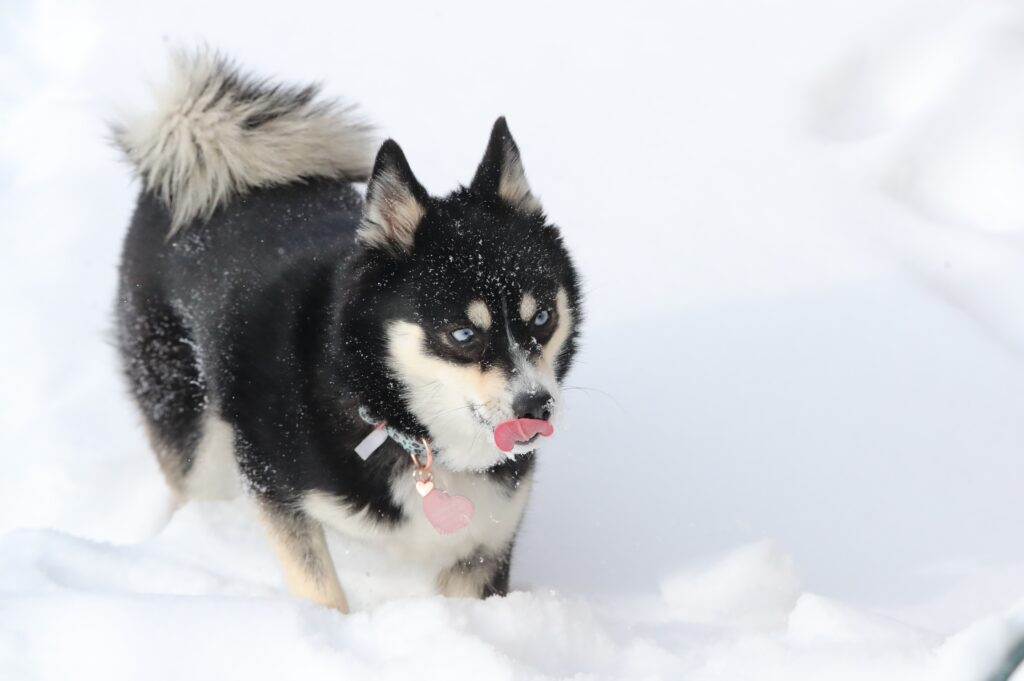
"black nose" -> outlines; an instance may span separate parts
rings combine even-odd
[[[514,398],[512,406],[516,418],[524,418],[544,420],[548,420],[551,415],[552,398],[548,392],[543,390],[519,394]]]

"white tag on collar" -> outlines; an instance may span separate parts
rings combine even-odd
[[[373,429],[355,448],[355,452],[365,461],[387,440],[388,436],[386,429],[382,427]]]

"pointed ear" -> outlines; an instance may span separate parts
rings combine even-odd
[[[532,193],[528,184],[518,148],[510,132],[505,118],[500,116],[494,124],[487,150],[471,184],[471,190],[484,195],[495,195],[516,209],[530,213],[540,212],[541,204]]]
[[[368,247],[382,249],[397,255],[404,255],[412,249],[415,233],[425,214],[428,194],[414,176],[403,152],[397,143],[388,138],[380,147],[368,185],[362,220],[357,232],[359,240]]]

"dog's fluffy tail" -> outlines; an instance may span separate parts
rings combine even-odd
[[[368,178],[373,162],[374,141],[370,127],[354,118],[352,108],[318,98],[319,86],[291,87],[244,75],[230,60],[209,50],[174,52],[172,79],[159,91],[156,110],[147,114],[125,117],[111,125],[114,139],[141,176],[146,187],[166,203],[171,212],[171,235],[198,219],[206,219],[231,197],[257,187],[282,184],[314,177],[329,177],[363,181]]]

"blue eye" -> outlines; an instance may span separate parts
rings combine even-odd
[[[550,318],[550,313],[546,310],[540,310],[535,316],[532,323],[536,326],[542,326],[546,324]]]
[[[451,333],[452,338],[457,342],[462,343],[466,343],[474,337],[475,333],[472,328],[460,328],[453,331]]]

